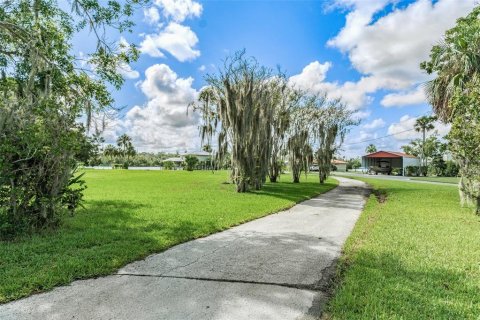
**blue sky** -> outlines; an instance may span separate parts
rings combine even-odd
[[[342,98],[363,122],[348,135],[341,155],[349,157],[361,154],[370,140],[389,135],[385,138],[371,141],[383,150],[396,150],[417,135],[412,129],[415,118],[430,111],[420,85],[429,79],[418,67],[419,63],[427,58],[431,46],[440,40],[443,33],[452,26],[457,18],[466,14],[474,7],[474,0],[410,0],[406,1],[374,0],[287,1],[226,1],[156,0],[134,15],[136,26],[131,34],[116,35],[116,40],[137,44],[142,52],[139,61],[121,69],[128,79],[122,89],[114,94],[117,105],[125,107],[116,120],[110,121],[104,136],[110,143],[118,135],[125,132],[133,137],[135,146],[142,151],[192,151],[200,148],[197,126],[198,117],[186,113],[186,107],[204,85],[204,75],[215,71],[227,55],[244,48],[262,64],[272,67],[280,65],[295,86],[314,92],[325,92],[332,98]],[[83,52],[89,52],[90,35],[84,34],[76,39],[75,45]],[[439,135],[446,134],[448,128],[438,123]]]

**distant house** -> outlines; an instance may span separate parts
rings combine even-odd
[[[201,151],[202,152],[187,152],[177,156],[178,157],[172,157],[164,160],[164,162],[173,162],[176,169],[181,169],[184,163],[187,156],[194,156],[198,159],[200,163],[204,163],[208,161],[211,157],[210,153]],[[204,168],[205,170],[205,165]]]
[[[334,166],[336,167],[336,171],[345,172],[347,171],[346,165],[347,167],[347,162],[340,160],[332,160],[331,162],[332,166]],[[309,171],[315,172],[319,171],[319,167],[317,164],[316,160],[315,159],[312,163],[312,164],[309,169]]]
[[[183,163],[184,162],[184,158],[182,157],[170,157],[172,158],[168,158],[162,161],[167,162],[174,162],[172,163],[177,164],[179,165]]]
[[[211,155],[210,153],[202,151],[198,151],[200,152],[189,152],[183,153],[180,157],[184,158],[189,155],[197,157],[197,158],[199,161],[200,162],[204,162],[210,159]]]
[[[420,158],[400,152],[386,151],[378,151],[373,153],[362,156],[362,167],[373,170],[377,173],[383,173],[390,174],[394,168],[402,169],[402,174],[405,175],[405,168],[409,166],[420,166]]]
[[[336,171],[342,172],[346,172],[347,170],[347,162],[345,161],[334,159],[336,160],[332,160],[331,163],[333,165],[337,168]]]
[[[165,162],[172,162],[174,165],[174,169],[176,169],[177,170],[182,168],[182,164],[184,163],[184,158],[182,157],[171,157],[166,159],[162,161]]]

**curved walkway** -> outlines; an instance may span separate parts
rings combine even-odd
[[[313,319],[320,315],[326,299],[326,293],[341,247],[351,231],[364,205],[367,188],[363,182],[337,177],[340,182],[339,186],[331,191],[295,206],[288,210],[246,223],[223,232],[176,246],[162,253],[152,255],[143,260],[127,265],[114,275],[95,279],[76,281],[69,285],[0,306],[0,319],[196,319],[276,319]]]

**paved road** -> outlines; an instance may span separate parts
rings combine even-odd
[[[347,177],[359,177],[373,179],[390,180],[394,180],[413,183],[430,184],[438,185],[451,186],[458,187],[458,184],[456,183],[438,182],[412,179],[408,177],[403,176],[381,175],[383,174],[376,175],[362,174],[358,173],[342,172],[334,172],[332,173],[335,177],[340,176]]]
[[[114,275],[95,279],[76,281],[69,285],[0,306],[0,319],[176,319],[180,320],[221,319],[276,319],[316,319],[320,314],[326,300],[326,291],[343,243],[351,231],[363,207],[367,190],[363,182],[339,177],[340,186],[325,194],[297,205],[289,210],[268,216],[213,235],[176,246],[162,253],[149,256],[144,260],[127,265]]]

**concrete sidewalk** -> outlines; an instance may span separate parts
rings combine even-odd
[[[96,279],[76,281],[69,285],[0,306],[0,319],[176,319],[181,320],[198,319],[314,319],[319,316],[326,301],[326,291],[343,244],[350,233],[363,207],[367,190],[363,182],[337,177],[341,185],[329,192],[295,206],[289,210],[252,221],[226,231],[176,246],[162,253],[153,255],[123,267],[117,274]]]

